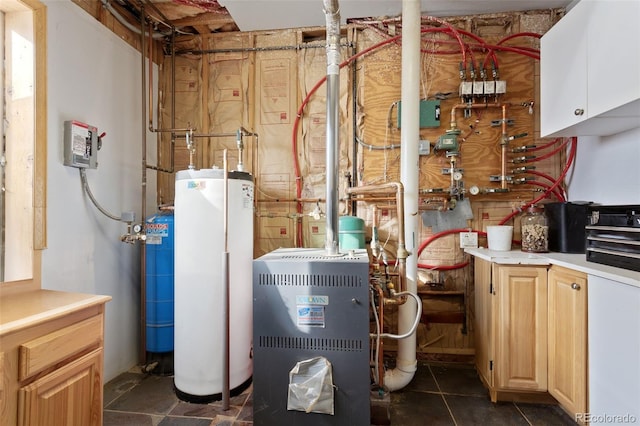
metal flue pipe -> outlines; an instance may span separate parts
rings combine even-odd
[[[338,198],[339,134],[339,108],[340,36],[340,17],[338,0],[324,0],[324,8],[326,24],[327,88],[326,111],[326,238],[325,247],[328,255],[338,255]]]
[[[408,250],[413,254],[407,257],[406,266],[405,290],[413,294],[417,294],[417,254],[415,245],[418,237],[419,181],[419,167],[418,144],[419,137],[420,59],[420,0],[403,0],[402,19],[402,52],[401,93],[402,104],[401,119],[402,124],[401,143],[401,181],[404,187],[404,208],[405,240]],[[384,382],[389,391],[401,389],[411,381],[417,368],[416,351],[416,334],[415,333],[398,342],[396,366],[393,370],[386,370]],[[398,310],[399,321],[398,326],[398,335],[409,331],[417,313],[416,306],[411,303],[404,303]]]

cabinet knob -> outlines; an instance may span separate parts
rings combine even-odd
[[[581,288],[582,287],[578,284],[574,282],[574,283],[571,284],[571,288],[574,290],[580,290]]]
[[[584,109],[578,108],[579,109],[575,109],[574,114],[574,115],[579,116],[583,115],[584,113]]]

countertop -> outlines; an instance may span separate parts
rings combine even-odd
[[[482,259],[496,263],[501,264],[542,265],[556,265],[619,282],[640,288],[640,272],[633,271],[592,262],[587,262],[585,254],[574,254],[550,252],[548,253],[526,253],[519,250],[503,251],[497,251],[484,248],[465,248],[465,252]]]
[[[75,293],[39,289],[7,295],[3,295],[0,299],[0,336],[23,328],[36,325],[56,318],[78,310],[105,303],[111,300],[110,296]]]

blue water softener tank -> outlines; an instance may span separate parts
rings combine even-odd
[[[148,218],[145,225],[146,233],[146,255],[145,259],[146,293],[146,346],[148,352],[161,353],[174,351],[174,216],[173,210],[164,210]]]

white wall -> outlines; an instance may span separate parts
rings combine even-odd
[[[573,173],[567,176],[569,201],[593,201],[604,205],[627,204],[640,204],[640,127],[620,134],[604,137],[580,137],[578,141],[578,148]]]
[[[141,115],[141,57],[139,53],[69,0],[47,0],[48,93],[47,228],[48,245],[42,260],[42,288],[112,296],[106,307],[105,344],[105,382],[138,363],[140,295],[140,246],[120,242],[120,236],[126,232],[126,224],[110,219],[98,212],[82,189],[78,169],[63,166],[63,121],[74,119],[96,126],[99,132],[107,132],[98,155],[98,169],[86,171],[90,188],[100,205],[111,213],[119,216],[122,211],[135,211],[137,220],[141,220],[142,124],[147,122]],[[156,187],[155,171],[148,171],[147,215],[154,212]],[[149,161],[155,164],[155,136],[148,135]]]

